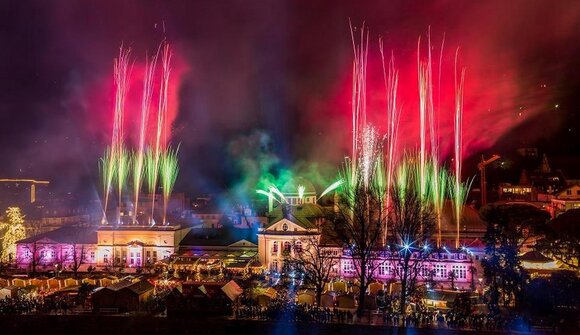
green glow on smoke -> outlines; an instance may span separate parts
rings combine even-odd
[[[100,158],[99,163],[99,167],[103,189],[103,193],[105,200],[104,211],[106,211],[108,200],[108,196],[111,190],[112,185],[115,173],[116,167],[115,161],[113,160],[111,147],[107,147],[104,152],[103,157]]]
[[[118,190],[119,204],[122,200],[122,192],[126,185],[126,184],[130,169],[131,159],[130,160],[131,155],[130,151],[124,147],[120,147],[119,151],[117,152],[116,159],[117,162],[116,167],[116,177]]]
[[[163,190],[163,224],[166,224],[166,215],[168,202],[174,186],[177,176],[179,172],[178,160],[177,156],[179,149],[179,147],[175,150],[169,147],[161,154],[159,171],[160,173],[160,183]]]

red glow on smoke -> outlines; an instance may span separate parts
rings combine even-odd
[[[85,89],[84,96],[85,106],[88,112],[89,118],[87,129],[91,134],[96,135],[101,143],[105,145],[109,144],[113,126],[115,88],[113,80],[113,69],[111,60],[111,70],[108,76],[103,76],[91,84]],[[145,57],[132,52],[131,57],[132,68],[129,83],[129,87],[125,107],[125,141],[130,148],[138,146],[141,111],[141,102],[143,91],[143,81],[145,69]],[[183,79],[189,68],[185,61],[176,50],[172,49],[171,70],[168,93],[167,129],[169,135],[173,133],[173,123],[179,113],[179,92]],[[153,87],[153,91],[147,129],[148,142],[150,145],[155,137],[159,98],[159,90],[161,79],[161,56],[159,56]],[[168,141],[171,145],[171,136],[168,136]]]
[[[515,71],[507,59],[496,56],[492,58],[475,50],[461,49],[457,71],[466,66],[463,121],[463,155],[467,157],[491,147],[503,136],[516,127],[545,110],[550,96],[550,89],[534,83]],[[439,50],[440,40],[432,39],[433,56],[433,100],[436,109],[440,155],[440,159],[450,158],[452,154],[453,136],[454,94],[454,66],[455,46],[445,47],[443,54],[441,70],[441,85],[439,85]],[[402,109],[398,135],[399,140],[398,144],[399,150],[419,148],[419,101],[416,51],[406,50],[404,57],[398,54],[394,48],[395,66],[399,71],[398,105]],[[350,151],[351,113],[350,99],[352,92],[352,64],[347,64],[342,71],[341,80],[336,84],[327,101],[319,101],[310,107],[332,115],[335,122],[330,124],[333,132],[340,131],[343,135],[340,146],[345,154]],[[369,51],[367,82],[368,120],[379,128],[381,132],[386,132],[386,96],[380,56],[376,39],[369,42],[372,46]],[[426,56],[426,42],[422,46],[422,56]],[[386,53],[390,54],[389,45],[385,44]]]

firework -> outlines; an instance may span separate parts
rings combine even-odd
[[[385,172],[386,176],[386,216],[390,208],[392,180],[394,176],[395,163],[397,152],[398,128],[400,114],[397,105],[398,72],[395,68],[394,63],[394,57],[392,54],[387,71],[385,63],[383,44],[382,39],[379,39],[379,47],[382,61],[383,73],[386,95],[387,108],[386,109],[387,115],[386,119],[387,125],[387,132],[386,137],[387,147]],[[385,226],[383,240],[383,245],[386,245],[388,237],[388,226]],[[385,225],[389,224],[387,219]]]
[[[116,166],[115,161],[112,157],[112,148],[108,146],[105,150],[103,157],[99,161],[99,167],[101,178],[103,185],[104,204],[103,211],[103,224],[106,223],[106,212],[114,176],[116,174],[115,167]]]
[[[122,195],[126,185],[127,180],[131,166],[131,152],[122,145],[117,152],[116,163],[116,176],[117,185],[118,205],[120,210],[122,206]],[[119,220],[120,223],[120,217]]]
[[[143,81],[143,91],[141,107],[141,114],[139,140],[139,147],[133,157],[133,181],[134,207],[133,224],[137,224],[137,219],[139,200],[143,181],[143,177],[145,174],[145,149],[148,123],[151,101],[153,86],[153,80],[157,59],[157,54],[150,59],[152,61],[146,60],[145,69],[145,73]]]
[[[280,190],[274,185],[273,184],[269,186],[269,190],[273,195],[277,195],[280,199],[279,200],[280,203],[287,203],[287,200]]]
[[[160,183],[163,190],[163,219],[162,224],[167,224],[166,216],[167,212],[167,207],[169,200],[171,194],[179,171],[177,154],[180,147],[174,150],[169,147],[162,153],[160,163],[159,169],[160,177]]]
[[[305,190],[305,186],[301,185],[298,185],[298,195],[300,203],[304,202],[303,201]]]
[[[382,155],[377,133],[374,127],[368,126],[364,128],[361,139],[361,150],[359,159],[361,163],[357,167],[362,175],[363,181],[365,188],[368,188],[371,181],[371,177],[375,171],[374,171],[378,166],[372,165],[382,161]]]
[[[463,212],[463,208],[465,203],[467,199],[467,196],[473,180],[473,178],[471,178],[466,181],[468,182],[462,183],[452,182],[449,188],[450,195],[453,205],[454,211],[453,215],[456,222],[456,237],[455,248],[458,249],[460,248],[460,223]]]
[[[357,45],[354,32],[356,30],[350,24],[351,33],[351,37],[354,56],[353,63],[353,71],[352,108],[352,152],[351,167],[350,169],[351,173],[356,173],[357,161],[358,158],[360,134],[366,126],[366,81],[369,32],[366,30],[364,24],[360,30],[360,39]],[[353,174],[349,179],[351,181],[357,180]]]
[[[344,182],[344,180],[343,179],[339,179],[326,188],[321,194],[318,198],[317,201],[327,194],[339,188]]]
[[[170,69],[171,54],[168,43],[163,46],[162,57],[162,76],[160,88],[157,115],[157,121],[156,134],[153,153],[154,163],[152,167],[154,171],[149,174],[150,178],[150,190],[153,190],[153,194],[151,208],[151,216],[153,219],[155,204],[155,199],[154,194],[157,184],[158,173],[161,156],[163,150],[163,146],[167,144],[167,133],[166,126],[168,103],[167,101],[168,97],[168,87],[171,68]]]
[[[426,63],[421,61],[420,52],[420,45],[421,39],[419,38],[417,49],[418,75],[419,109],[420,128],[419,131],[420,142],[419,157],[419,177],[420,187],[419,194],[422,200],[426,200],[426,191],[427,183],[426,179],[427,167],[427,157],[426,136],[427,130],[426,126],[427,120],[427,114],[429,109],[430,73],[430,58]]]
[[[465,203],[468,187],[467,187],[461,183],[462,155],[462,128],[463,106],[463,93],[465,72],[465,68],[462,69],[458,78],[457,67],[457,61],[459,52],[458,48],[455,57],[455,73],[454,77],[455,83],[455,103],[454,126],[454,161],[455,165],[454,176],[455,176],[453,186],[452,196],[456,225],[456,240],[455,247],[459,249],[460,231],[460,221],[464,203]]]
[[[118,187],[119,191],[119,207],[121,204],[121,190],[126,179],[125,168],[129,168],[123,164],[125,163],[122,157],[124,135],[123,131],[124,127],[124,116],[125,100],[128,89],[129,67],[129,61],[130,49],[124,49],[121,45],[118,58],[115,59],[114,64],[115,100],[112,137],[110,148],[105,151],[105,155],[101,161],[101,173],[104,183],[103,188],[105,200],[103,211],[103,224],[107,223],[106,213],[109,200],[109,193],[115,176],[119,183]]]
[[[151,195],[151,217],[152,223],[155,210],[155,195],[159,178],[162,178],[163,194],[165,201],[165,209],[167,200],[173,188],[177,171],[177,150],[168,149],[168,138],[169,134],[167,121],[168,105],[168,91],[169,85],[171,53],[168,43],[162,43],[154,57],[146,58],[143,82],[143,93],[141,103],[141,110],[137,148],[133,151],[126,147],[124,141],[124,120],[125,98],[127,93],[130,74],[129,58],[130,50],[121,48],[120,53],[114,64],[114,76],[116,89],[112,136],[110,149],[106,150],[105,154],[100,163],[101,176],[103,180],[103,188],[105,199],[105,213],[108,205],[112,183],[116,182],[117,193],[120,209],[123,199],[123,193],[130,175],[132,176],[132,184],[134,205],[133,224],[137,223],[137,216],[139,212],[139,199],[144,180]],[[155,135],[152,140],[148,139],[148,127],[151,111],[151,107],[158,57],[161,52],[162,58],[161,75],[156,120]],[[107,223],[105,214],[102,222]],[[164,223],[166,217],[164,213]]]
[[[436,243],[437,247],[441,247],[441,223],[442,213],[447,193],[447,189],[449,177],[449,172],[445,169],[439,169],[437,161],[433,159],[430,166],[430,197],[436,217],[437,225],[437,238]]]

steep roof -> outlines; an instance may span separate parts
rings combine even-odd
[[[475,208],[468,206],[463,206],[463,212],[462,217],[460,223],[460,230],[464,232],[475,231],[482,231],[486,230],[486,225],[479,215],[479,212]],[[442,213],[441,224],[442,231],[456,231],[456,225],[454,215],[454,209],[451,201],[447,201],[444,206]]]
[[[256,231],[252,229],[243,229],[237,228],[225,227],[223,228],[203,228],[190,230],[180,243],[181,246],[228,246],[241,240],[245,240],[252,243],[257,244],[257,238]]]
[[[541,254],[540,252],[536,251],[530,251],[526,253],[519,257],[521,261],[537,263],[545,263],[552,262],[553,260]]]
[[[125,289],[127,289],[133,292],[138,295],[140,295],[154,289],[154,285],[152,285],[149,281],[145,280],[141,280],[126,287]]]
[[[306,229],[312,229],[317,228],[315,221],[316,219],[325,217],[324,209],[320,205],[308,203],[297,206],[289,206],[277,205],[268,215],[269,222],[265,227],[269,227],[274,224],[285,218],[293,222]]]
[[[113,284],[106,287],[106,288],[112,291],[118,291],[124,288],[131,286],[133,283],[132,281],[125,279]]]
[[[151,290],[155,287],[146,280],[142,280],[135,282],[130,281],[125,279],[106,287],[101,291],[110,291],[117,292],[123,290],[127,290],[136,294],[139,295]],[[105,292],[102,293],[105,294]]]
[[[97,244],[97,228],[95,227],[64,226],[55,230],[47,232],[21,240],[16,243],[33,243],[43,239],[49,239],[58,243],[69,244]]]

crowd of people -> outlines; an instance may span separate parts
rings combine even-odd
[[[485,330],[489,331],[519,328],[523,325],[530,324],[521,318],[508,318],[497,315],[475,313],[467,315],[451,310],[446,311],[429,309],[420,305],[415,305],[414,311],[410,312],[403,316],[399,313],[397,309],[389,308],[368,311],[362,315],[354,309],[348,309],[321,307],[305,304],[299,304],[291,301],[278,298],[271,300],[265,307],[258,304],[241,304],[234,309],[234,316],[238,319],[246,319],[289,322],[370,324],[390,326],[395,326],[462,329]],[[248,299],[243,302],[249,303]]]
[[[68,314],[72,313],[72,309],[75,305],[73,300],[66,296],[57,296],[45,297],[41,295],[31,296],[33,295],[28,295],[24,296],[19,296],[15,298],[6,297],[6,298],[0,300],[0,315],[4,315],[8,314],[12,315],[19,314]]]
[[[342,323],[352,323],[356,321],[356,315],[350,310],[343,310],[318,307],[304,304],[286,304],[276,301],[264,306],[241,306],[235,309],[235,315],[237,319],[250,319],[276,321],[297,322],[304,322],[327,323],[335,322]]]

